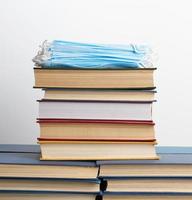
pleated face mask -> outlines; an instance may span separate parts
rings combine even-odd
[[[152,51],[150,47],[146,45],[138,45],[134,44],[122,45],[89,44],[73,42],[55,40],[51,42],[44,41],[40,48],[38,54],[34,57],[33,62],[37,65],[43,68],[69,68],[75,69],[73,68],[86,69],[115,69],[134,68],[153,67],[152,58]]]

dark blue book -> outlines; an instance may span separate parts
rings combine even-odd
[[[17,144],[0,144],[0,154],[1,152],[8,153],[14,152],[17,153],[15,152],[26,153],[40,153],[40,146],[38,145],[29,145],[21,144],[23,145]]]

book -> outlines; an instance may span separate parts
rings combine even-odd
[[[58,101],[46,100],[40,100],[39,103],[39,118],[50,119],[96,119],[119,120],[138,120],[151,121],[152,119],[152,112],[151,114],[152,106],[152,102],[144,102],[140,103],[136,102],[129,102],[125,101],[125,102],[95,101],[67,101],[61,100],[63,101],[56,100]]]
[[[142,193],[134,192],[123,194],[121,192],[117,193],[113,193],[109,192],[110,193],[105,192],[103,196],[103,200],[182,200],[191,200],[192,198],[192,193],[158,193],[152,193],[154,192],[146,193]]]
[[[34,68],[35,82],[35,87],[40,88],[103,88],[110,89],[119,88],[117,89],[123,88],[152,89],[154,88],[153,73],[156,68],[146,68],[124,69],[120,69],[122,70],[116,69],[110,70],[106,69],[102,70],[96,69],[97,70],[91,69],[58,69],[60,68],[54,69],[49,69],[37,67],[38,68]]]
[[[103,160],[97,161],[97,165],[101,166],[100,167],[100,171],[99,176],[103,178],[114,177],[170,177],[192,177],[192,148],[190,147],[157,147],[156,150],[160,158],[159,160],[134,160],[136,161],[130,160],[123,160],[119,161],[113,160]]]
[[[43,99],[54,100],[86,100],[105,101],[109,100],[112,101],[154,101],[154,94],[157,92],[153,90],[131,90],[123,89],[125,90],[119,89],[118,90],[112,89],[55,89],[48,88],[44,89],[44,95]]]
[[[40,126],[40,137],[43,138],[56,139],[54,138],[61,139],[67,139],[72,138],[70,139],[99,140],[142,140],[140,141],[147,140],[151,140],[155,139],[154,127],[154,123],[151,121],[139,121],[117,120],[92,120],[70,119],[38,119],[37,121]]]
[[[152,165],[146,164],[129,164],[125,165],[101,165],[100,169],[100,173],[99,176],[102,177],[176,177],[192,177],[192,165],[188,165],[182,164],[178,165],[170,164],[150,164]]]
[[[40,158],[40,152],[38,153],[35,151],[39,148],[32,148],[35,152],[35,153],[26,152],[28,153],[19,152],[0,152],[0,177],[3,178],[40,178],[57,178],[72,179],[89,180],[97,181],[98,170],[99,170],[94,161],[43,161],[39,160]],[[19,149],[24,151],[25,147],[23,148],[21,144]],[[40,147],[37,145],[32,145],[35,147]],[[2,145],[0,145],[1,149],[2,151]],[[14,150],[18,151],[18,148]],[[13,146],[12,148],[11,150],[13,150]]]
[[[192,165],[192,147],[185,147],[179,146],[181,147],[169,146],[156,146],[156,151],[159,156],[162,159],[156,160],[98,160],[96,161],[96,165],[121,165],[140,164],[138,165],[145,164],[152,165],[156,164],[160,165],[167,164],[173,165],[180,164]]]
[[[70,200],[94,200],[96,199],[96,195],[92,194],[71,193],[57,192],[48,192],[26,191],[0,191],[0,199],[5,200],[54,200],[61,200],[65,199]]]
[[[60,178],[55,179],[53,178],[2,178],[1,176],[0,181],[0,190],[9,191],[9,190],[22,191],[47,191],[52,192],[50,191],[59,192],[72,192],[76,193],[80,192],[89,193],[99,193],[100,189],[100,185],[99,182],[78,180],[67,180]]]
[[[146,163],[153,164],[158,162],[165,163],[169,162],[171,164],[177,164],[182,162],[188,164],[192,164],[192,158],[190,154],[192,154],[192,147],[182,146],[177,147],[173,146],[156,146],[156,152],[161,156],[161,160],[148,160],[150,161],[144,160],[146,161],[140,160],[136,161],[128,160],[116,161],[118,160],[104,160],[106,161],[101,160],[95,161],[97,162],[91,161],[58,161],[54,161],[48,162],[50,161],[43,162],[35,159],[36,163],[40,163],[41,165],[46,163],[50,165],[51,163],[59,165],[70,165],[77,164],[77,162],[79,166],[93,166],[105,164],[113,164],[111,163],[117,164],[122,163],[127,164],[127,161],[129,164],[134,163]],[[0,153],[10,153],[8,152],[15,153],[35,153],[40,154],[40,146],[37,144],[28,145],[20,144],[0,144]],[[4,162],[9,162],[8,159]],[[14,162],[11,158],[10,161]],[[183,154],[180,157],[179,154]],[[5,157],[1,160],[2,162],[4,158],[5,160]],[[170,156],[174,156],[172,157],[170,159]]]
[[[191,177],[179,178],[175,177],[163,178],[157,178],[159,177],[153,178],[145,178],[133,177],[131,178],[108,178],[107,181],[107,187],[106,191],[111,192],[118,192],[116,193],[123,192],[154,192],[152,193],[159,192],[164,192],[173,193],[175,192],[180,193],[178,192],[185,193],[191,193],[192,191],[192,179]]]
[[[40,150],[39,145],[21,144],[23,145],[19,144],[0,144],[0,153],[38,153],[39,155]]]
[[[41,159],[44,160],[94,160],[105,159],[103,160],[115,159],[119,160],[124,159],[158,159],[158,156],[156,154],[154,146],[156,144],[155,141],[140,142],[134,141],[129,142],[129,141],[86,141],[64,140],[57,140],[41,139],[40,137],[39,141],[42,155]]]

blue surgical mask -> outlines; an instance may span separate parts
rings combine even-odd
[[[86,69],[114,69],[133,68],[148,67],[152,67],[152,62],[151,55],[152,51],[150,47],[146,45],[137,45],[133,44],[125,45],[111,45],[87,44],[83,43],[62,41],[58,40],[55,40],[50,43],[46,41],[40,46],[41,48],[40,50],[33,60],[35,64],[44,68],[68,68],[75,69],[73,68]]]

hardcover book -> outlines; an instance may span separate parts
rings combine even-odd
[[[140,193],[136,192],[124,193],[119,192],[117,195],[117,193],[107,192],[103,194],[103,200],[182,200],[191,200],[192,198],[192,193],[152,193],[154,192],[146,193]]]
[[[51,140],[44,138],[39,138],[39,141],[41,149],[42,156],[41,160],[96,160],[101,159],[108,160],[113,159],[117,160],[126,159],[158,159],[158,156],[156,154],[154,146],[156,144],[154,140],[150,141],[106,141],[72,140],[58,140],[60,139]]]
[[[139,102],[146,101],[153,101],[154,99],[154,95],[156,91],[152,90],[141,90],[113,89],[67,89],[48,88],[44,89],[44,98],[42,99],[55,100],[86,100],[105,101],[109,100],[112,101],[141,101]]]
[[[37,178],[54,178],[75,179],[86,180],[90,181],[91,180],[98,181],[97,177],[98,173],[98,167],[96,167],[96,163],[93,161],[40,161],[40,152],[38,153],[36,152],[40,150],[38,145],[31,145],[35,148],[30,148],[35,152],[29,152],[23,153],[26,149],[26,145],[15,146],[15,148],[13,144],[11,149],[10,145],[4,146],[6,145],[0,145],[0,178],[31,178],[29,177]],[[4,152],[3,149],[5,150],[8,152]],[[23,152],[18,152],[18,150],[21,151]]]
[[[30,191],[59,192],[67,192],[80,193],[78,192],[85,193],[95,193],[93,194],[99,193],[100,189],[99,180],[98,181],[78,180],[73,179],[73,180],[58,178],[33,178],[28,178],[30,177],[22,178],[18,178],[20,177],[14,178],[4,178],[0,177],[0,190],[7,191],[5,190],[25,191]]]
[[[154,89],[153,74],[155,68],[146,68],[124,69],[119,70],[117,69],[110,70],[106,69],[102,70],[95,69],[97,70],[91,69],[63,69],[56,68],[58,69],[48,68],[50,69],[42,68],[34,68],[35,82],[35,87],[42,88],[101,88],[112,89],[116,88],[120,89],[123,88],[130,89],[128,88],[141,89]]]
[[[159,160],[123,160],[119,161],[115,160],[105,160],[97,161],[97,165],[101,166],[100,167],[100,171],[99,176],[102,177],[192,177],[192,148],[190,147],[158,147],[157,146],[156,151],[160,158]]]
[[[66,139],[89,140],[134,140],[140,141],[149,140],[154,140],[155,138],[154,127],[154,123],[151,121],[146,121],[112,120],[92,120],[70,119],[38,119],[37,121],[40,126],[40,138],[57,139]]]
[[[141,102],[143,103],[135,102],[131,102],[123,101],[125,102],[96,101],[67,101],[61,100],[63,101],[39,100],[39,118],[50,119],[88,119],[111,120],[135,120],[152,121],[152,112],[151,114],[152,106],[152,102]]]
[[[172,193],[178,192],[185,193],[191,193],[192,191],[192,177],[171,177],[167,178],[163,177],[150,177],[152,178],[144,177],[133,177],[131,178],[108,178],[106,179],[107,183],[107,186],[106,191],[111,192],[118,192],[116,193],[123,192],[127,193],[130,192],[146,192],[150,193],[151,192],[156,193],[160,192],[165,193],[163,192]]]
[[[10,191],[0,191],[0,199],[5,200],[54,200],[64,200],[62,199],[71,200],[96,200],[96,195],[92,194],[82,193],[75,193],[55,192],[46,192],[38,191],[40,192],[34,191],[14,191],[8,190]]]

